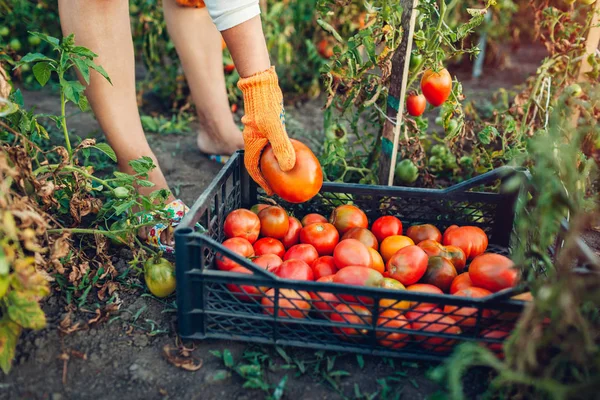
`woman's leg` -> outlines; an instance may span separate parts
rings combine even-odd
[[[228,155],[239,149],[243,148],[243,138],[241,132],[234,122],[227,97],[222,60],[221,36],[205,8],[180,7],[175,0],[164,0],[163,5],[165,18],[170,36],[174,43],[186,76],[203,130],[198,135],[198,146],[201,151],[208,154]]]
[[[92,70],[90,83],[86,91],[89,102],[100,125],[117,156],[119,169],[127,174],[135,172],[128,165],[129,161],[145,156],[151,157],[157,166],[158,163],[144,135],[136,100],[134,53],[128,4],[128,0],[59,0],[59,11],[62,30],[64,35],[75,34],[75,40],[77,44],[88,48],[99,55],[94,61],[103,67],[111,78],[112,85],[99,74]],[[150,179],[156,186],[152,188],[139,188],[141,193],[148,194],[157,189],[169,188],[160,167],[150,172]]]

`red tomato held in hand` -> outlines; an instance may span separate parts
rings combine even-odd
[[[350,266],[359,266],[369,268],[372,264],[372,257],[367,247],[362,243],[355,239],[347,239],[342,241],[335,247],[333,255],[335,263],[338,269],[341,269]]]
[[[384,278],[382,274],[372,269],[358,266],[349,266],[340,270],[334,275],[333,282],[336,283],[357,286],[380,287]],[[349,302],[361,302],[365,304],[373,304],[373,298],[363,297],[359,297],[358,299],[354,296],[347,294],[339,294],[339,297]]]
[[[421,283],[417,283],[407,287],[406,290],[410,291],[442,295],[444,294],[441,289],[435,286],[430,284]],[[410,303],[410,307],[414,308],[425,307],[429,307],[436,308],[440,306],[438,304],[430,303],[426,303],[414,301]]]
[[[479,311],[476,307],[462,307],[447,305],[444,308],[444,312],[456,321],[457,325],[469,327],[476,325]],[[491,294],[491,292],[485,289],[476,287],[470,287],[457,291],[453,296],[463,297],[478,298],[485,297]],[[490,310],[484,309],[482,311],[481,318],[489,318],[492,314]]]
[[[480,287],[494,292],[513,287],[517,284],[519,275],[518,270],[514,268],[514,263],[508,258],[500,254],[488,253],[477,256],[471,263],[469,267],[469,274],[474,286]]]
[[[277,270],[276,275],[284,279],[297,280],[314,281],[314,276],[313,271],[309,265],[303,261],[294,259],[285,261],[282,264]]]
[[[424,274],[427,268],[428,258],[426,253],[420,248],[414,245],[413,245],[402,248],[391,257],[386,266],[386,269],[390,277],[399,281],[405,286],[414,284],[419,281]]]
[[[291,260],[301,260],[310,265],[319,257],[317,250],[312,245],[306,244],[300,244],[292,246],[290,249],[288,249],[283,258],[284,261]]]
[[[322,187],[323,181],[323,176],[321,166],[317,158],[309,148],[298,140],[290,139],[296,153],[296,162],[294,167],[290,171],[284,172],[280,169],[279,165],[272,148],[269,144],[263,152],[260,162],[260,169],[265,179],[275,193],[284,200],[293,203],[302,203],[307,201],[314,197]]]
[[[301,228],[302,230],[302,225],[298,219],[294,217],[289,217],[289,228],[285,235],[281,240],[283,245],[287,249],[299,243],[299,237]]]
[[[452,283],[450,289],[450,294],[454,294],[458,291],[466,288],[474,286],[470,278],[469,273],[470,272],[464,272],[460,274],[452,281]]]
[[[343,205],[335,208],[330,217],[329,222],[334,225],[341,235],[345,234],[349,230],[356,227],[361,228],[368,228],[368,219],[364,212],[355,206],[351,205]]]
[[[448,292],[453,281],[457,275],[456,269],[446,257],[435,256],[429,258],[426,272],[421,279],[422,282],[436,286],[444,292]]]
[[[241,256],[246,258],[254,256],[254,250],[251,243],[246,239],[239,237],[236,237],[225,240],[222,245],[237,254]],[[218,252],[215,257],[215,261],[216,265],[219,270],[229,271],[235,267],[240,265],[223,255]]]
[[[254,246],[255,255],[259,256],[267,254],[274,254],[282,258],[285,253],[285,249],[283,245],[279,240],[270,237],[266,237],[260,239],[254,243],[253,248]]]
[[[333,252],[339,241],[339,233],[333,225],[328,223],[313,223],[306,226],[300,231],[300,242],[304,244],[309,244],[314,246],[320,256],[331,255]]]
[[[382,241],[380,247],[380,252],[385,263],[387,263],[391,258],[395,254],[400,250],[406,247],[414,245],[414,242],[409,237],[400,235],[392,235],[394,236],[389,236]]]
[[[261,301],[264,313],[272,315],[274,314],[274,303],[277,301],[278,305],[278,317],[283,318],[294,318],[299,319],[306,318],[310,309],[310,295],[305,291],[298,291],[290,289],[279,289],[279,295],[277,299],[275,297],[275,289],[270,289],[265,294]]]
[[[486,234],[481,228],[474,226],[465,226],[452,229],[449,228],[444,234],[443,244],[446,246],[456,246],[463,250],[467,259],[471,259],[479,255],[484,253],[488,245],[488,239]]]
[[[413,94],[408,96],[406,103],[406,107],[409,115],[417,117],[422,115],[425,110],[426,106],[426,97],[422,94]]]
[[[439,106],[447,100],[452,90],[452,79],[448,71],[444,68],[438,72],[434,72],[433,70],[427,70],[423,75],[421,81],[421,91],[428,102],[435,107]]]
[[[225,285],[229,291],[233,293],[235,297],[242,301],[259,301],[263,294],[260,289],[256,286],[242,285],[230,284]],[[231,269],[230,272],[246,274],[254,274],[249,270],[241,266],[238,266]]]
[[[323,313],[327,317],[329,316],[330,312],[334,310],[336,306],[340,303],[340,298],[335,294],[328,292],[308,292],[312,300],[312,304],[315,308]],[[324,276],[318,279],[317,278],[317,282],[329,283],[333,283],[333,275],[329,276]]]
[[[390,309],[381,313],[377,321],[377,326],[381,328],[387,328],[396,330],[399,329],[411,329],[411,326],[408,320],[397,310]],[[378,330],[377,337],[380,345],[387,347],[398,349],[406,346],[409,342],[410,335],[406,333],[384,331]]]
[[[253,263],[263,268],[272,273],[276,274],[277,269],[282,265],[283,261],[280,257],[274,254],[267,254],[254,258]]]
[[[367,334],[368,330],[366,327],[370,326],[372,321],[372,314],[366,307],[358,305],[352,305],[340,304],[335,307],[335,312],[330,315],[330,320],[334,322],[358,325],[365,325],[365,329],[349,328],[343,328],[333,327],[332,330],[344,340],[355,340]]]
[[[227,238],[239,237],[245,239],[252,243],[254,243],[257,239],[261,229],[259,218],[252,211],[245,209],[237,209],[228,214],[224,223],[224,232]]]
[[[260,220],[260,234],[265,237],[269,237],[277,239],[281,239],[285,236],[289,229],[289,218],[287,212],[282,208],[278,206],[271,206],[259,211],[258,217]]]
[[[427,240],[432,240],[441,243],[442,239],[442,235],[440,231],[434,225],[428,224],[421,225],[417,225],[409,227],[406,233],[406,236],[410,237],[417,245],[421,242]]]
[[[380,244],[386,237],[397,235],[402,235],[403,230],[402,223],[399,219],[393,216],[384,216],[377,219],[373,224],[371,230],[377,239]]]
[[[311,266],[315,279],[317,280],[323,277],[330,276],[334,275],[338,270],[334,262],[334,258],[331,256],[323,256],[315,260]]]
[[[341,240],[350,239],[354,239],[358,240],[366,246],[372,248],[377,251],[379,247],[377,239],[372,232],[365,228],[352,228],[346,232],[343,236]]]
[[[305,227],[311,224],[316,223],[328,223],[328,219],[323,216],[319,214],[315,213],[310,213],[312,214],[307,214],[301,221],[303,227]]]

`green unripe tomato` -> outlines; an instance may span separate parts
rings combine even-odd
[[[129,195],[130,194],[128,189],[124,187],[118,187],[116,188],[115,188],[113,194],[114,192],[115,197],[119,199],[124,199],[128,197]]]
[[[448,148],[445,145],[441,144],[437,144],[431,147],[431,154],[432,156],[445,157],[449,152]]]
[[[20,51],[22,47],[21,43],[18,39],[14,38],[9,43],[10,48],[11,48],[15,51]]]
[[[399,182],[406,184],[412,184],[417,180],[419,175],[419,171],[416,165],[412,161],[408,159],[404,159],[397,164],[395,168],[395,175]]]
[[[32,69],[31,68],[29,64],[24,64],[19,67],[21,72],[23,73],[24,72],[28,72]]]
[[[343,144],[348,142],[348,136],[346,131],[343,126],[337,124],[333,124],[326,130],[325,135],[328,140],[338,142],[336,143]]]
[[[578,98],[582,96],[583,92],[583,91],[580,85],[575,83],[568,86],[565,90],[566,93],[573,97]]]
[[[161,298],[167,297],[174,292],[176,288],[175,269],[169,261],[163,258],[155,259],[156,258],[151,258],[144,263],[144,276],[147,287],[154,296]]]
[[[423,60],[423,56],[414,50],[411,54],[411,56],[409,66],[411,72],[415,72],[415,71],[420,64],[421,64]]]
[[[428,163],[428,167],[432,172],[437,173],[442,171],[444,166],[444,163],[442,158],[438,156],[434,155],[429,158]]]
[[[127,243],[127,232],[122,232],[114,235],[114,237],[110,237],[112,244],[116,246],[121,246]],[[130,224],[129,220],[119,220],[110,225],[110,232],[114,232],[126,229]]]
[[[0,29],[0,36],[5,37],[9,35],[10,34],[10,30],[9,28],[5,26],[1,26]]]
[[[473,165],[473,160],[471,157],[467,156],[463,156],[459,159],[459,163],[461,166],[468,167],[472,167]]]
[[[446,130],[446,132],[451,133],[455,133],[458,127],[458,123],[455,119],[451,119],[448,123]]]
[[[41,41],[41,40],[39,37],[35,36],[29,36],[28,39],[28,43],[32,46],[36,46],[40,45]]]

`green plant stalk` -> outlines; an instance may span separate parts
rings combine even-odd
[[[60,168],[65,171],[70,172],[76,172],[89,179],[95,181],[100,184],[107,188],[114,194],[115,189],[108,185],[108,182],[104,180],[94,176],[79,168],[71,166],[61,166],[57,164],[53,164],[55,165],[50,165],[41,167],[32,172],[35,177],[40,174],[46,172],[54,172],[53,169],[57,170]]]
[[[73,155],[73,153],[69,137],[69,135],[66,122],[66,112],[65,107],[66,103],[65,100],[65,96],[63,91],[61,88],[61,125],[63,129],[63,132],[67,150],[69,155],[69,160],[71,160]]]

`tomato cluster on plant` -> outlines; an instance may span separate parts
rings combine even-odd
[[[304,215],[301,222],[278,205],[255,205],[251,210],[239,209],[230,212],[224,222],[223,231],[227,238],[222,244],[237,254],[283,279],[310,281],[411,292],[468,297],[484,297],[501,290],[515,287],[519,281],[519,274],[512,261],[503,255],[486,252],[489,238],[481,228],[474,226],[450,226],[443,232],[430,223],[406,227],[396,216],[381,216],[370,223],[365,213],[355,205],[345,204],[335,208],[329,217],[313,213]],[[311,314],[335,322],[334,332],[344,340],[359,340],[365,338],[372,320],[371,310],[375,300],[371,297],[347,293],[314,292],[280,288],[278,298],[272,288],[228,283],[227,288],[237,299],[261,304],[264,313],[273,314],[277,302],[279,318],[309,318]],[[402,348],[411,340],[419,341],[425,348],[437,351],[449,351],[455,341],[436,337],[420,335],[420,331],[459,334],[475,325],[479,311],[476,307],[461,307],[415,301],[379,299],[380,313],[376,324],[384,330],[378,332],[379,344],[393,348]],[[217,254],[215,264],[220,270],[249,274],[253,272],[221,254]],[[482,310],[482,318],[490,320],[495,316],[491,310]]]

